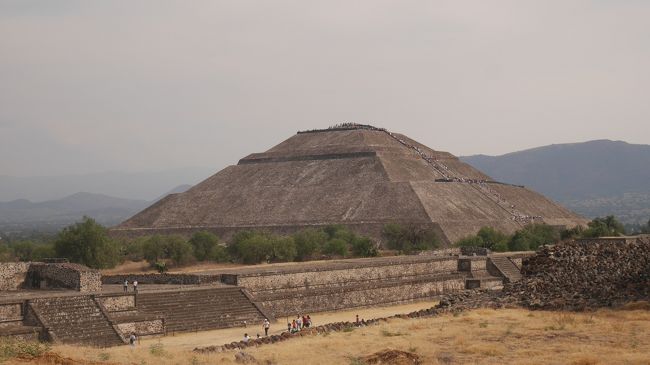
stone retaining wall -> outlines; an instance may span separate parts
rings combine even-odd
[[[131,311],[136,309],[136,301],[135,294],[121,294],[112,296],[105,295],[95,297],[99,303],[105,308],[107,312],[112,312]]]
[[[187,285],[192,285],[216,283],[221,281],[221,275],[206,275],[184,274],[132,274],[110,275],[106,275],[101,277],[102,284],[123,284],[126,279],[131,284],[135,280],[137,280],[139,284],[164,284]]]
[[[8,321],[12,321],[22,319],[23,313],[23,302],[17,302],[15,303],[0,303],[0,322]]]
[[[297,290],[346,286],[356,282],[362,282],[366,283],[375,282],[379,283],[392,278],[414,278],[421,275],[439,274],[457,272],[457,258],[444,258],[432,257],[426,260],[418,262],[401,262],[361,267],[350,267],[338,269],[323,269],[316,271],[310,271],[290,272],[284,271],[269,273],[258,273],[237,275],[235,283],[226,279],[226,282],[244,287],[255,296],[257,293],[282,292]],[[362,266],[361,261],[358,266]]]
[[[23,262],[8,262],[6,263],[0,263],[0,290],[4,291],[9,290],[17,290],[23,288],[26,280],[28,271],[31,263]]]
[[[399,282],[377,283],[367,283],[338,288],[307,290],[291,293],[279,293],[267,296],[256,297],[257,304],[265,311],[270,312],[273,316],[277,317],[302,313],[309,313],[370,306],[411,301],[429,298],[451,291],[463,290],[465,286],[465,278],[460,275],[449,275],[436,280],[432,278],[415,280],[404,280]]]
[[[135,333],[139,337],[145,337],[150,336],[161,335],[165,333],[164,327],[164,323],[162,319],[152,319],[150,320],[137,321],[120,323],[115,325],[116,328],[120,334],[124,341],[128,342],[129,337],[131,333]]]
[[[99,271],[90,269],[83,265],[67,263],[54,264],[36,263],[32,263],[29,268],[28,279],[29,284],[39,283],[41,289],[44,282],[46,288],[62,288],[73,289],[82,292],[97,292],[101,291],[101,274]]]

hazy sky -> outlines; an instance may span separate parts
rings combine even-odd
[[[411,136],[433,148],[458,154],[499,154],[541,145],[605,138],[650,144],[650,1],[601,0],[597,1],[458,1],[276,1],[58,1],[0,0],[0,175],[22,176],[97,172],[110,170],[135,171],[195,166],[223,167],[252,152],[262,152],[300,130],[323,127],[342,121],[370,123]]]

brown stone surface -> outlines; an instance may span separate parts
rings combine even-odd
[[[490,178],[447,152],[435,151],[404,136],[373,128],[356,127],[299,133],[267,151],[247,156],[235,166],[229,166],[184,193],[170,195],[113,229],[114,235],[134,235],[175,232],[185,234],[204,229],[211,230],[225,238],[242,229],[262,229],[286,233],[305,227],[332,224],[344,224],[361,234],[368,234],[381,241],[380,228],[387,222],[405,222],[426,225],[439,232],[444,241],[448,243],[475,232],[482,226],[491,226],[511,233],[534,218],[536,222],[567,226],[586,223],[584,219],[540,195],[522,187],[492,182]]]
[[[524,260],[522,272],[524,276],[522,281],[506,287],[506,294],[512,296],[524,306],[551,309],[578,309],[620,305],[629,301],[650,299],[650,235],[635,237],[628,237],[578,240],[541,248],[536,255]]]
[[[0,289],[1,291],[21,289],[24,285],[27,275],[29,269],[30,263],[22,262],[9,262],[5,263],[0,263]]]

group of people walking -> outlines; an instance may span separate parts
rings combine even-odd
[[[312,326],[312,323],[310,315],[298,315],[298,316],[289,323],[288,321],[287,326],[287,331],[291,333],[295,333],[300,331],[304,328],[308,328]]]

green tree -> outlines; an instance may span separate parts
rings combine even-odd
[[[560,234],[557,229],[545,224],[529,224],[520,230],[516,231],[508,242],[508,247],[510,251],[521,251],[534,250],[543,245],[555,243],[560,240]]]
[[[410,224],[405,226],[395,223],[388,223],[382,229],[382,236],[385,240],[387,247],[391,249],[396,250],[400,253],[409,254],[413,252],[431,249],[435,248],[439,246],[439,240],[436,234],[431,228],[427,228],[414,224]]]
[[[142,250],[144,259],[150,264],[153,265],[157,262],[161,261],[164,259],[168,258],[167,250],[166,245],[166,238],[161,235],[155,235],[146,239],[143,243]]]
[[[52,258],[56,256],[56,252],[52,243],[47,243],[43,244],[39,244],[33,249],[31,261],[41,261],[46,258]]]
[[[192,245],[188,242],[181,236],[176,235],[172,235],[167,237],[166,244],[166,248],[168,257],[175,266],[180,266],[185,265],[189,263],[194,260]]]
[[[314,258],[315,255],[322,251],[329,237],[327,233],[323,230],[318,230],[311,228],[296,232],[293,237],[296,248],[296,259],[299,261],[303,261]]]
[[[209,254],[208,258],[210,261],[221,262],[226,262],[230,261],[230,256],[228,252],[226,247],[220,244],[218,244],[213,247],[212,248]]]
[[[625,230],[623,224],[618,221],[614,216],[610,215],[603,218],[598,217],[588,223],[588,227],[583,233],[583,237],[588,238],[599,237],[616,236],[625,235]]]
[[[273,262],[290,262],[294,260],[297,254],[297,250],[294,241],[293,237],[281,237],[275,236],[270,238],[271,254],[269,260]]]
[[[33,242],[29,241],[17,241],[19,242],[12,243],[11,246],[14,255],[18,261],[33,261],[34,252],[37,246]]]
[[[491,227],[485,226],[480,229],[475,236],[469,236],[462,239],[457,242],[456,245],[461,246],[470,246],[487,248],[488,249],[499,252],[508,251],[508,246],[509,236]]]
[[[340,238],[331,238],[326,244],[324,248],[324,253],[330,255],[335,256],[346,257],[348,254],[348,243],[344,240]]]
[[[259,232],[245,231],[241,231],[234,235],[233,240],[229,247],[229,250],[232,256],[238,260],[246,264],[256,264],[268,261],[273,254],[273,249],[270,241],[268,235]]]
[[[354,256],[363,257],[374,257],[378,255],[378,249],[377,245],[374,241],[367,237],[354,237],[354,238],[351,244],[351,251]]]
[[[201,231],[193,234],[189,241],[192,246],[194,251],[194,255],[198,261],[204,261],[210,258],[211,253],[218,244],[219,238],[214,234],[210,232],[206,231]]]
[[[118,263],[120,259],[117,246],[109,237],[105,228],[89,217],[84,217],[82,221],[65,228],[59,233],[54,245],[55,252],[58,256],[68,258],[70,261],[83,264],[93,268],[109,268],[113,267]]]

